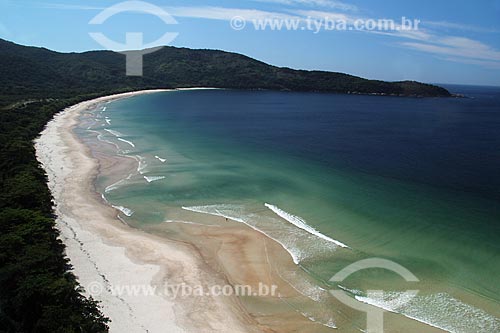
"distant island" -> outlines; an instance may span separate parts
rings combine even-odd
[[[93,94],[105,91],[110,92],[122,92],[143,89],[200,87],[201,86],[232,89],[318,92],[426,97],[451,97],[450,92],[441,87],[412,81],[390,82],[371,80],[336,72],[298,70],[273,66],[240,54],[216,50],[200,50],[172,47],[164,47],[153,53],[144,56],[144,77],[125,77],[125,55],[109,51],[95,51],[79,53],[61,53],[42,48],[24,46],[0,39],[0,96],[3,106],[17,102],[41,98],[69,98],[79,95]]]

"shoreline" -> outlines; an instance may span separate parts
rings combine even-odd
[[[101,162],[73,132],[82,113],[105,103],[137,95],[184,89],[166,89],[133,92],[102,97],[71,106],[55,116],[36,141],[37,158],[42,164],[48,175],[50,189],[56,203],[57,224],[75,275],[88,296],[92,295],[101,302],[101,311],[111,319],[110,331],[180,332],[184,331],[223,332],[245,332],[262,331],[285,332],[300,328],[309,332],[324,332],[314,318],[293,308],[283,312],[282,300],[304,297],[300,292],[271,265],[278,263],[290,272],[300,271],[293,259],[280,243],[254,230],[236,223],[226,229],[195,226],[181,222],[174,228],[186,237],[172,237],[160,227],[143,231],[129,226],[119,217],[117,208],[106,204],[94,187],[94,182],[100,170]],[[259,300],[252,310],[238,297],[214,297],[174,300],[158,295],[115,295],[110,288],[114,286],[136,285],[156,288],[175,283],[187,283],[191,285],[253,284],[258,281],[264,281],[269,284],[278,284],[281,294],[279,299]],[[417,330],[421,325],[400,315],[387,314],[394,327],[402,329],[407,325]],[[282,312],[276,315],[262,314],[257,309],[266,302],[271,306],[278,306]],[[360,315],[343,307],[347,315],[338,322],[347,324]],[[195,241],[207,237],[211,240],[200,244]],[[269,259],[269,253],[278,258]]]
[[[110,332],[128,331],[133,332],[179,332],[196,330],[217,331],[252,332],[253,321],[243,314],[236,300],[212,297],[195,307],[182,306],[181,302],[173,301],[159,295],[122,294],[113,290],[113,286],[149,286],[154,289],[163,286],[173,277],[191,285],[203,284],[205,265],[188,245],[178,242],[170,241],[124,225],[117,217],[117,210],[104,204],[94,190],[93,182],[98,172],[98,161],[89,155],[88,148],[76,138],[72,130],[77,125],[79,114],[102,103],[144,94],[176,90],[147,90],[107,96],[80,103],[70,107],[55,115],[35,142],[36,154],[48,176],[48,184],[55,201],[56,224],[66,248],[66,254],[72,265],[72,270],[87,296],[92,296],[99,301],[102,312],[111,319]]]

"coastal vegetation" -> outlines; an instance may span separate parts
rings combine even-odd
[[[96,51],[80,53],[59,53],[43,48],[22,46],[0,39],[0,78],[0,100],[3,104],[47,98],[66,98],[81,94],[90,94],[102,91],[159,88],[196,87],[202,86],[235,89],[256,89],[366,94],[405,96],[438,96],[447,97],[451,94],[444,88],[412,81],[392,82],[365,79],[347,74],[331,72],[296,70],[272,66],[240,54],[214,50],[196,50],[184,48],[165,47],[155,52],[144,56],[144,76],[140,77],[125,76],[125,55],[109,51]]]
[[[55,217],[52,211],[52,200],[46,177],[35,156],[35,152],[32,142],[56,112],[78,100],[42,102],[36,102],[0,111],[0,295],[0,332],[106,332],[108,320],[101,314],[96,301],[84,297],[75,277],[70,271],[71,267],[64,253],[64,245],[58,237],[59,233],[55,226]]]

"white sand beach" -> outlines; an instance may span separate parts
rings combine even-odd
[[[344,325],[340,332],[352,332],[352,320],[362,315],[334,300],[328,309],[320,308],[282,274],[295,277],[312,288],[316,289],[290,255],[278,242],[255,230],[235,221],[224,221],[224,228],[214,228],[221,218],[204,216],[208,220],[213,219],[213,225],[201,225],[174,221],[149,228],[147,232],[128,226],[118,218],[120,211],[108,204],[95,189],[94,183],[97,175],[105,169],[136,168],[136,160],[122,156],[107,157],[96,154],[73,133],[82,114],[117,99],[170,90],[149,90],[114,95],[83,102],[68,108],[56,115],[35,142],[37,157],[48,175],[49,187],[55,200],[56,224],[77,278],[87,295],[99,301],[104,315],[110,318],[110,332],[329,332],[332,326],[326,324],[328,317],[322,322],[291,306],[291,302],[299,303],[306,308],[326,314],[332,309],[342,309],[335,321],[335,325]],[[168,287],[181,285],[210,287],[215,286],[256,286],[261,283],[277,287],[278,294],[246,298],[233,295],[224,296],[209,294],[197,297],[167,293]],[[391,328],[388,332],[398,332],[404,329],[409,332],[420,332],[423,325],[399,315],[387,313],[385,317]],[[176,237],[162,236],[174,231]],[[439,331],[425,326],[427,332]]]
[[[57,215],[57,224],[75,275],[85,290],[101,303],[103,313],[111,319],[110,332],[242,332],[253,331],[251,318],[243,316],[235,299],[208,297],[198,298],[196,302],[177,300],[155,293],[143,292],[148,286],[159,290],[169,283],[199,285],[217,282],[205,272],[205,264],[187,244],[167,240],[126,226],[117,219],[117,211],[104,203],[94,190],[93,181],[98,171],[98,161],[89,155],[88,148],[79,141],[72,132],[81,112],[96,105],[117,99],[165,90],[153,90],[128,93],[98,98],[75,105],[56,115],[36,141],[36,154],[48,175],[49,185],[55,200],[55,211]],[[117,292],[116,286],[140,286],[141,292]]]

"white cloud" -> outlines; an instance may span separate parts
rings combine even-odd
[[[210,7],[170,7],[164,8],[172,15],[178,17],[219,20],[229,21],[235,17],[241,17],[247,20],[266,19],[272,18],[273,19],[290,19],[297,18],[297,16],[284,13],[266,11],[250,9],[227,8],[223,7]]]
[[[480,27],[472,25],[462,24],[450,22],[442,21],[424,21],[421,23],[425,26],[455,30],[467,31],[483,33],[500,33],[500,30],[496,29],[488,28],[484,27]]]
[[[344,21],[348,24],[353,24],[357,17],[343,13],[328,11],[306,10],[296,10],[292,12],[304,18],[310,18],[316,20],[323,20],[327,18],[329,19],[341,21],[340,20]]]
[[[452,61],[457,61],[463,58],[463,63],[492,66],[496,61],[500,61],[500,52],[485,44],[479,41],[463,37],[440,35],[427,29],[411,30],[401,29],[401,25],[396,24],[396,29],[391,31],[364,31],[366,32],[385,35],[401,39],[413,40],[406,42],[399,43],[404,47],[436,55],[452,57],[447,59],[455,59]],[[353,24],[356,20],[361,19],[367,20],[369,18],[348,14],[342,12],[309,10],[292,10],[287,13],[274,12],[258,10],[217,7],[172,7],[167,9],[171,14],[175,16],[206,19],[223,20],[229,20],[236,16],[240,16],[248,20],[272,18],[283,19],[311,18],[320,20],[328,17],[333,20],[343,20],[349,24]]]
[[[349,4],[344,2],[332,0],[253,0],[259,2],[275,3],[287,5],[303,5],[313,7],[318,7],[331,8],[338,9],[346,11],[356,11],[359,9],[355,5]]]
[[[500,69],[500,62],[488,61],[482,60],[470,59],[454,57],[443,57],[442,60],[455,62],[469,64],[476,65],[487,68],[496,69]]]
[[[480,41],[464,37],[450,36],[442,33],[442,28],[480,32],[499,32],[478,27],[442,21],[438,22],[430,21],[424,21],[420,26],[419,30],[409,30],[401,29],[401,25],[396,24],[396,30],[386,31],[364,31],[374,34],[389,36],[402,40],[398,45],[414,50],[431,54],[440,59],[495,68],[500,60],[500,51]],[[337,0],[253,0],[255,1],[284,4],[290,6],[282,11],[268,11],[264,10],[205,6],[175,6],[163,8],[176,17],[228,21],[237,16],[241,17],[247,20],[270,19],[283,19],[288,20],[308,17],[319,20],[327,18],[334,20],[344,20],[349,26],[359,19],[367,20],[372,18],[360,16],[348,11],[355,11],[356,7]],[[101,10],[107,7],[53,3],[39,4],[40,7],[71,10]],[[307,6],[324,7],[329,9],[325,11],[319,10],[307,10],[294,8],[294,6]],[[0,31],[4,30],[0,24]],[[435,28],[430,30],[429,25]]]
[[[62,10],[102,10],[110,6],[97,6],[79,5],[73,4],[53,3],[41,3],[37,5],[39,6],[39,8],[55,9]]]
[[[471,63],[470,60],[484,60],[492,62],[500,62],[500,52],[485,44],[478,41],[462,37],[444,37],[442,38],[438,38],[431,43],[413,42],[405,42],[401,43],[403,46],[420,51],[437,55],[443,55],[450,56],[457,59],[464,59],[464,62]]]

